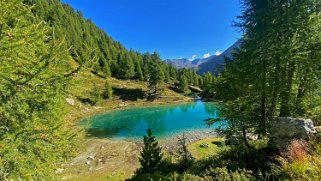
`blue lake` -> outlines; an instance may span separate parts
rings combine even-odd
[[[198,101],[194,102],[176,105],[156,106],[140,108],[133,108],[125,110],[119,110],[94,116],[81,122],[82,125],[85,126],[88,134],[93,137],[117,139],[140,139],[146,134],[146,130],[150,125],[155,135],[159,138],[163,138],[176,135],[188,131],[207,129],[204,120],[208,118],[219,118],[219,104],[214,103]],[[211,128],[219,126],[214,124]]]

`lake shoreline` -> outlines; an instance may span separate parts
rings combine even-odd
[[[126,110],[134,108],[144,108],[160,106],[177,105],[184,104],[196,101],[192,98],[188,97],[184,97],[184,99],[176,101],[156,101],[152,102],[148,101],[121,101],[117,100],[100,104],[96,106],[83,106],[85,111],[81,111],[80,114],[70,113],[67,114],[66,117],[67,120],[70,120],[71,123],[76,124],[80,122],[82,120],[90,118],[90,117],[115,111],[122,110]]]
[[[126,110],[134,108],[144,108],[174,105],[182,105],[197,101],[187,98],[182,100],[169,102],[147,102],[143,101],[135,102],[112,101],[113,107],[108,106],[111,102],[92,107],[91,110],[75,117],[72,122],[72,130],[83,130],[76,139],[74,143],[75,146],[78,151],[74,158],[61,166],[64,170],[63,177],[68,180],[76,180],[79,178],[89,178],[86,180],[90,180],[92,176],[96,175],[103,176],[110,176],[124,179],[129,178],[134,174],[135,170],[139,167],[139,163],[138,159],[143,145],[143,136],[135,140],[131,139],[116,139],[93,137],[89,136],[84,129],[79,123],[81,121],[97,115],[105,114],[119,110]],[[171,154],[175,154],[177,151],[177,137],[182,135],[184,131],[189,145],[203,139],[218,137],[218,135],[213,128],[205,128],[205,124],[203,128],[197,128],[193,130],[181,131],[172,135],[164,137],[156,137],[164,152]]]
[[[86,149],[69,162],[62,166],[65,171],[62,178],[69,180],[76,180],[79,178],[89,178],[94,175],[109,175],[124,179],[129,178],[133,175],[136,169],[139,168],[139,160],[140,152],[143,146],[143,137],[142,136],[141,141],[124,139],[120,140],[114,140],[106,138],[89,138],[83,143]],[[188,145],[204,139],[219,137],[215,129],[204,129],[200,130],[184,131]],[[178,146],[177,144],[178,136],[181,136],[183,132],[179,134],[167,137],[168,138],[158,139],[159,144],[164,152],[170,155],[173,155],[177,153]]]

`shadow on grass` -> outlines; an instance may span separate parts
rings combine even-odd
[[[142,99],[146,98],[146,92],[141,89],[136,89],[120,88],[113,88],[114,94],[115,96],[119,96],[120,99],[124,101],[137,101],[138,99]]]
[[[76,97],[81,103],[90,105],[92,106],[95,105],[95,102],[89,98],[85,97],[78,96]]]
[[[203,159],[196,162],[193,169],[193,174],[200,175],[204,174],[204,171],[210,168],[225,167],[228,171],[233,172],[237,171],[239,169],[245,169],[251,171],[252,173],[251,175],[259,179],[263,175],[263,176],[271,171],[271,163],[276,163],[276,157],[278,156],[277,151],[267,146],[257,149],[254,151],[250,151],[243,145],[239,145],[237,146],[233,146],[231,149],[221,153],[221,154],[207,159]],[[214,174],[210,176],[215,176]]]

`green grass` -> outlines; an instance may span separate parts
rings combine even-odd
[[[224,151],[229,148],[225,146],[224,145],[224,138],[207,138],[196,142],[189,145],[188,144],[188,149],[189,149],[193,157],[197,160],[205,159],[219,154],[223,151]],[[209,148],[205,148],[201,147],[201,144],[207,144],[211,146]],[[222,143],[222,146],[219,146],[214,143]]]

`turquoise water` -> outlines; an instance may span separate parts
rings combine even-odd
[[[95,116],[82,122],[83,125],[87,126],[87,131],[90,136],[102,138],[122,139],[141,138],[146,134],[146,129],[150,126],[158,138],[163,138],[167,136],[172,136],[187,131],[206,129],[206,126],[203,120],[210,118],[219,118],[219,104],[198,101],[195,102],[177,105],[173,105],[141,108],[134,108],[126,110],[119,110],[108,113]],[[219,125],[213,125],[213,128],[217,126]]]

